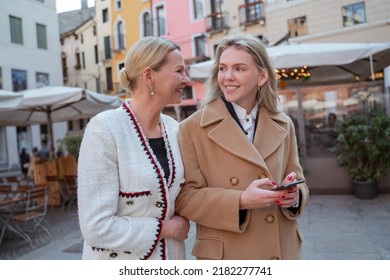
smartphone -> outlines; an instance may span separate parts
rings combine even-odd
[[[283,186],[281,186],[270,190],[275,191],[284,190],[290,188],[288,187],[292,187],[305,182],[305,180],[299,180],[297,181],[296,181],[282,185]]]

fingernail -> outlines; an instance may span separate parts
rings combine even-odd
[[[286,178],[291,181],[293,179],[292,175],[290,175]]]
[[[287,196],[283,195],[279,198],[283,199]]]
[[[277,185],[277,183],[272,181],[271,183],[274,185]]]
[[[278,204],[280,203],[280,200],[276,200],[275,203]]]

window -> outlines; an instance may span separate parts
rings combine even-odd
[[[15,92],[27,89],[27,71],[25,70],[11,69],[12,79],[13,91]]]
[[[83,39],[83,34],[80,34],[80,41],[82,45],[83,43],[84,40]]]
[[[93,29],[93,36],[96,36],[97,34],[96,24],[95,26],[94,24]]]
[[[280,109],[290,116],[296,128],[297,137],[298,143],[304,144],[302,146],[304,154],[310,157],[334,157],[335,155],[330,152],[330,148],[334,147],[338,132],[336,128],[338,123],[342,122],[346,118],[360,112],[366,108],[367,112],[373,112],[377,110],[385,110],[386,103],[385,99],[383,86],[379,84],[374,84],[367,82],[362,82],[358,84],[331,85],[301,88],[299,92],[293,89],[287,89],[280,92],[280,101],[278,105]],[[300,109],[296,101],[302,99],[302,109]],[[304,118],[300,121],[300,116]]]
[[[84,128],[85,124],[85,120],[84,119],[80,119],[79,122],[79,129],[82,130]]]
[[[124,25],[122,21],[118,21],[116,25],[116,30],[115,30],[117,49],[123,49],[127,48],[125,46],[124,29]]]
[[[94,47],[95,61],[95,63],[98,64],[99,62],[98,51],[98,47],[96,44]]]
[[[208,25],[206,29],[208,31],[216,30],[220,30],[226,27],[227,27],[227,25],[225,21],[225,17],[223,5],[223,0],[211,0],[210,4],[211,6],[211,13],[208,17],[209,23],[208,21]]]
[[[111,41],[110,36],[105,36],[104,39],[104,49],[105,59],[111,59]]]
[[[68,78],[67,60],[67,56],[65,52],[62,52],[61,56],[62,64],[63,73],[64,83],[66,83]]]
[[[185,86],[182,97],[183,100],[189,99],[193,99],[193,93],[192,86]]]
[[[289,19],[288,22],[288,28],[290,33],[290,37],[296,37],[304,35],[305,35],[309,32],[307,32],[306,18],[305,16],[303,17],[301,17],[293,19]]]
[[[99,94],[101,91],[101,86],[100,79],[98,76],[95,80],[96,86],[95,84],[96,88],[96,90]]]
[[[206,39],[205,35],[201,35],[201,36],[194,37],[195,53],[196,57],[200,59],[201,58],[206,56]]]
[[[85,57],[85,53],[83,51],[82,54],[82,68],[85,69],[86,69]]]
[[[125,65],[124,63],[119,63],[118,65],[117,72],[118,70],[118,74],[119,76],[119,71],[126,66]],[[120,84],[119,82],[119,86],[117,92],[125,92],[125,90]]]
[[[75,69],[77,70],[81,69],[81,63],[80,54],[78,50],[76,53],[76,62]]]
[[[46,26],[41,24],[36,24],[37,40],[37,47],[41,49],[47,49],[47,39]]]
[[[149,12],[147,12],[143,14],[143,35],[144,37],[148,36],[152,36],[152,27],[151,16]]]
[[[239,6],[240,25],[251,23],[256,23],[260,21],[260,20],[264,20],[264,5],[262,1],[254,0],[245,0],[245,4]]]
[[[49,84],[49,74],[47,73],[36,72],[36,87],[39,88],[44,86],[48,86]]]
[[[68,130],[71,131],[73,130],[73,121],[68,121]]]
[[[122,0],[116,0],[115,5],[116,10],[121,10],[122,8]]]
[[[107,22],[109,21],[108,8],[104,9],[102,11],[102,19],[103,23]]]
[[[366,22],[365,8],[365,4],[364,2],[360,2],[360,3],[353,4],[346,6],[342,7],[343,25],[344,27],[351,26],[362,23]]]
[[[203,0],[192,0],[193,8],[193,18],[196,19],[202,19],[204,16],[204,5]]]
[[[159,36],[166,35],[166,18],[164,6],[160,6],[156,8],[157,20],[157,35]]]
[[[9,16],[10,25],[11,41],[12,43],[23,44],[23,39],[22,24],[22,20],[23,19],[12,16]]]
[[[107,88],[105,88],[109,91],[113,91],[112,73],[112,69],[111,67],[107,67],[105,73],[106,71],[106,78]]]

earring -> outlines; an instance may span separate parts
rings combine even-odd
[[[150,88],[150,94],[152,97],[155,93],[154,92],[154,84],[152,80],[152,84]]]
[[[264,87],[263,87],[259,85],[257,88],[257,92],[260,94],[262,94],[263,93]]]

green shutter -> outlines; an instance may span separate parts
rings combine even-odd
[[[46,30],[46,26],[41,24],[36,24],[37,40],[37,47],[41,49],[47,49],[47,41]]]
[[[23,44],[22,22],[22,20],[23,19],[12,16],[9,16],[10,24],[11,41],[12,43]]]

